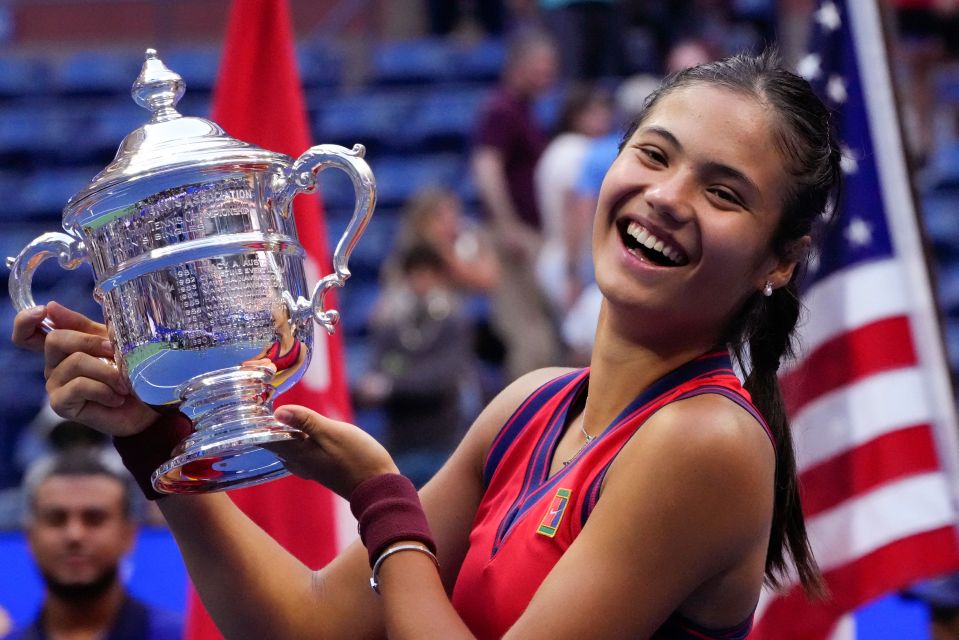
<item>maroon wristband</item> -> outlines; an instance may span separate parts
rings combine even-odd
[[[359,534],[368,551],[371,568],[382,551],[397,541],[408,540],[421,542],[435,554],[436,549],[425,514],[422,508],[416,489],[409,479],[399,474],[383,474],[369,479],[359,484],[350,495],[350,508],[358,522]]]
[[[178,411],[163,415],[155,422],[140,433],[125,437],[114,436],[113,443],[124,464],[148,500],[156,500],[167,494],[157,492],[153,487],[151,481],[152,474],[158,467],[169,459],[173,449],[193,431],[192,424],[186,416]]]

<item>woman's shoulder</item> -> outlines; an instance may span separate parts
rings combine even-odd
[[[717,453],[725,454],[736,460],[740,459],[744,462],[753,462],[758,459],[768,459],[774,461],[775,449],[762,423],[743,406],[724,395],[716,393],[704,393],[667,404],[650,417],[643,429],[649,436],[648,440],[659,446],[682,449],[694,454],[715,458]]]
[[[667,404],[651,416],[622,451],[610,472],[609,481],[619,479],[628,483],[636,482],[636,469],[651,470],[680,484],[692,493],[709,494],[715,492],[748,490],[755,496],[766,491],[771,498],[772,482],[775,471],[775,450],[763,426],[743,407],[720,394],[703,394]]]

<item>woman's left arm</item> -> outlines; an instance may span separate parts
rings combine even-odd
[[[774,458],[769,440],[751,416],[720,396],[700,396],[668,406],[650,419],[622,451],[608,473],[602,495],[582,531],[544,581],[527,608],[505,637],[529,639],[649,637],[672,613],[694,598],[705,584],[737,571],[753,577],[722,596],[724,602],[708,602],[705,611],[727,613],[717,626],[730,626],[748,616],[761,583],[772,510]],[[390,638],[468,638],[472,636],[447,599],[432,562],[424,554],[402,551],[385,562],[378,577]]]

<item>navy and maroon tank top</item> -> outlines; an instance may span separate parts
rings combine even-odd
[[[518,408],[501,429],[489,450],[484,473],[486,488],[471,530],[469,547],[454,588],[452,603],[476,637],[483,639],[499,638],[515,623],[550,570],[580,532],[598,499],[605,474],[623,446],[651,415],[670,402],[706,393],[714,393],[726,396],[750,412],[770,433],[733,371],[726,351],[715,351],[692,360],[659,379],[630,403],[610,426],[556,473],[549,475],[553,454],[566,425],[569,409],[585,391],[589,369],[571,372],[548,382],[531,394]],[[705,629],[675,613],[652,637],[657,640],[675,639],[738,640],[746,637],[751,627],[751,619],[729,629]]]

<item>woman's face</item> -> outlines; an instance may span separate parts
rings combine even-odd
[[[773,112],[753,98],[713,85],[699,84],[675,90],[660,100],[623,148],[606,175],[599,195],[593,240],[596,280],[612,308],[646,312],[640,318],[663,322],[663,328],[716,340],[730,317],[749,296],[762,289],[767,279],[779,287],[787,281],[795,264],[781,260],[770,250],[771,239],[779,220],[787,178],[784,163],[773,141]]]
[[[460,203],[454,196],[441,198],[437,203],[427,223],[428,227],[426,232],[429,239],[441,246],[448,246],[456,240],[460,230]]]

